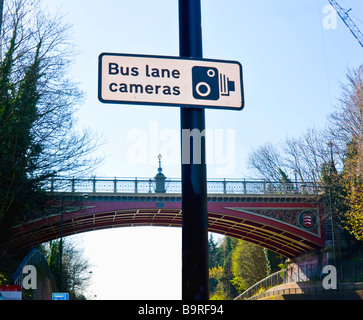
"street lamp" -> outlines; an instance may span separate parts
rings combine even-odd
[[[333,149],[334,143],[330,140],[329,139],[328,145],[330,148],[330,158],[331,156],[330,163],[329,172],[331,176],[333,173],[333,168],[335,171],[335,167],[333,153]],[[330,177],[330,181],[332,178],[333,177]]]
[[[60,235],[59,254],[60,255],[59,262],[59,273],[60,271],[59,278],[59,291],[62,292],[62,267],[63,247],[63,225],[64,205],[64,198],[68,196],[66,195],[61,195],[61,216]],[[89,194],[87,193],[85,193],[82,195],[84,199],[88,199],[89,198]]]
[[[1,35],[2,28],[3,12],[4,0],[0,0],[0,37]]]
[[[333,214],[332,201],[331,186],[315,186],[313,185],[309,187],[316,188],[329,189],[329,201],[330,211],[331,223],[331,227],[333,246],[333,251],[334,265],[336,265],[336,258],[335,239],[335,232]],[[301,188],[302,186],[303,188],[307,186],[306,184],[301,184]]]
[[[64,195],[62,195],[61,198],[61,226],[60,235],[59,254],[60,255],[59,262],[59,273],[60,271],[59,278],[59,291],[62,292],[62,265],[63,247],[63,223],[64,205]]]
[[[297,179],[297,175],[298,171],[295,169],[293,172],[295,176],[295,184],[296,194],[298,192]]]
[[[330,148],[331,158],[332,163],[333,161],[333,152],[332,148],[334,144],[333,143],[331,140],[329,140],[328,145]]]

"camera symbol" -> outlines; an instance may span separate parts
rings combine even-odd
[[[231,91],[235,91],[235,82],[230,80],[226,75],[219,73],[217,68],[211,67],[194,66],[192,69],[192,74],[193,96],[195,99],[216,100],[220,99],[220,95],[225,96],[229,96]]]

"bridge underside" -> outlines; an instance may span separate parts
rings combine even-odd
[[[285,215],[293,216],[295,209],[296,215],[304,209],[301,204],[287,204],[285,209],[281,203],[277,204],[266,203],[258,204],[258,211],[264,210],[265,216],[251,212],[250,204],[240,205],[236,208],[236,203],[221,203],[209,206],[208,220],[210,233],[212,232],[245,240],[256,244],[288,257],[296,256],[307,251],[315,250],[323,245],[323,240],[320,233],[320,223],[317,228],[317,235],[287,224],[286,222],[266,216],[267,212],[272,208],[278,211],[283,211]],[[152,204],[155,208],[150,208],[150,202],[147,209],[140,202],[137,206],[130,201],[129,208],[119,209],[115,205],[115,210],[99,210],[96,205],[91,205],[72,212],[65,212],[63,216],[63,232],[64,236],[90,231],[121,227],[150,226],[182,227],[182,214],[179,203],[157,202]],[[25,246],[31,247],[60,237],[60,215],[58,214],[17,228],[8,245],[13,251]],[[163,208],[156,208],[158,204]]]

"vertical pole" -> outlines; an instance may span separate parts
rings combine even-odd
[[[2,28],[3,12],[4,0],[0,0],[0,38],[1,36]]]
[[[59,261],[59,287],[58,289],[61,293],[62,291],[62,268],[63,250],[63,223],[64,205],[64,197],[62,194],[61,199],[61,220],[60,231],[59,256],[60,254]]]
[[[200,139],[194,139],[187,135],[190,140],[190,144],[183,142],[183,132],[192,132],[192,130],[205,134],[205,113],[203,108],[191,108],[181,107],[182,171],[182,283],[182,296],[183,300],[209,300],[209,294],[208,245],[208,223],[207,200],[206,166],[205,155],[205,136]],[[199,0],[179,0],[179,31],[180,57],[202,58],[201,6]],[[200,152],[200,161],[194,161],[193,152]],[[189,161],[185,161],[185,153],[190,155]],[[183,150],[186,144],[190,150]]]
[[[336,268],[336,262],[337,264],[336,257],[335,240],[335,230],[334,221],[333,212],[332,201],[332,197],[331,186],[328,187],[329,193],[329,200],[330,212],[332,235],[333,249],[333,253],[334,265]]]

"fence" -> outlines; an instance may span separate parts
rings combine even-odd
[[[236,300],[253,299],[261,298],[265,296],[280,294],[293,294],[312,293],[323,292],[324,290],[318,282],[318,286],[299,288],[290,288],[278,290],[270,292],[262,292],[274,287],[283,284],[298,282],[305,282],[320,281],[323,275],[322,272],[323,267],[319,264],[307,264],[300,266],[294,264],[286,269],[276,272],[261,280],[249,288],[236,298]],[[357,261],[344,261],[337,266],[337,279],[340,284],[340,290],[346,290],[357,288],[356,282],[363,281],[363,263],[362,259]]]
[[[17,285],[22,286],[23,278],[23,270],[24,266],[29,265],[34,265],[34,266],[45,261],[45,256],[39,249],[35,248],[34,249],[30,251],[27,255],[22,261],[12,276],[13,282],[14,280],[14,285]]]
[[[56,178],[50,180],[46,186],[47,190],[53,192],[73,192],[96,193],[155,193],[156,185],[155,179],[139,178],[100,178],[78,179],[72,179]],[[302,194],[319,194],[323,191],[313,183],[304,183],[303,187],[300,183],[284,182],[274,182],[263,180],[262,181],[230,179],[215,179],[207,181],[207,192],[211,194]],[[166,193],[181,193],[181,179],[165,179],[165,185]]]
[[[318,265],[314,264],[308,264],[301,266],[301,267],[295,264],[286,269],[276,272],[261,280],[249,288],[236,298],[236,300],[240,300],[249,299],[259,293],[272,287],[283,284],[295,282],[303,282],[310,281],[314,279],[319,278],[321,273],[321,269]]]
[[[363,282],[363,260],[360,260],[356,261],[349,261],[343,262],[338,266],[337,270],[338,276],[338,280],[342,282]]]

